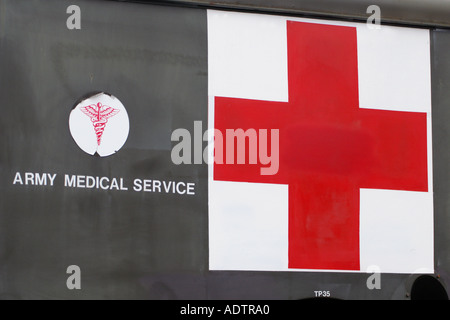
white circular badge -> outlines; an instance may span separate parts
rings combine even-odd
[[[126,110],[122,103],[114,96],[103,93],[99,93],[82,101],[72,110],[69,120],[69,127],[73,138],[77,144],[82,150],[91,155],[98,155],[102,157],[107,157],[119,151],[123,146],[128,138],[129,130],[129,118]]]

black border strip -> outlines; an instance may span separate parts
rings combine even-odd
[[[287,8],[278,5],[277,0],[273,0],[274,7],[258,6],[256,0],[254,5],[244,4],[237,4],[238,1],[226,0],[222,0],[230,3],[199,0],[102,0],[107,1],[125,2],[158,5],[221,10],[251,13],[260,13],[272,15],[279,15],[308,18],[346,21],[355,22],[366,22],[370,15],[363,11],[358,15],[354,9],[347,12],[338,12],[332,8],[328,10],[323,6],[317,5],[317,10],[306,10],[301,7],[301,4]],[[374,1],[371,2],[377,2],[381,9],[381,25],[387,25],[427,29],[450,29],[450,18],[446,21],[439,20],[437,17],[435,21],[428,17],[431,10],[424,10],[433,6],[439,6],[435,0],[423,1],[423,5],[414,7],[403,4],[395,10],[400,11],[409,9],[409,13],[413,12],[416,17],[415,19],[406,19],[391,12],[389,18],[383,18],[383,1]],[[450,17],[450,11],[445,6],[441,5],[441,9],[440,16],[448,11],[447,17]],[[360,7],[365,10],[366,8],[364,4],[355,4],[349,6],[353,8]],[[392,0],[383,0],[386,2],[391,2],[393,6]],[[320,0],[315,0],[318,4]],[[435,7],[434,11],[439,11]]]

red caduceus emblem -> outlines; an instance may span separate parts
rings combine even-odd
[[[81,107],[80,110],[91,119],[97,138],[97,143],[99,147],[101,143],[102,136],[104,132],[108,119],[116,115],[120,110],[104,105],[101,103],[96,103],[98,104],[93,104],[85,107]]]

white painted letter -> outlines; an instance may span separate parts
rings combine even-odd
[[[14,179],[13,184],[15,185],[17,183],[21,183],[19,184],[23,185],[23,183],[20,172],[17,172]]]

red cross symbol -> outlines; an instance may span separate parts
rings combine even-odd
[[[272,176],[260,175],[261,164],[214,164],[214,180],[282,184],[289,185],[289,268],[339,270],[360,270],[359,226],[360,188],[414,191],[428,191],[427,164],[427,122],[425,113],[377,110],[360,108],[358,93],[358,69],[356,28],[295,22],[288,21],[287,25],[289,102],[275,102],[219,97],[215,97],[215,128],[224,132],[228,129],[280,129],[280,157],[278,173]]]

